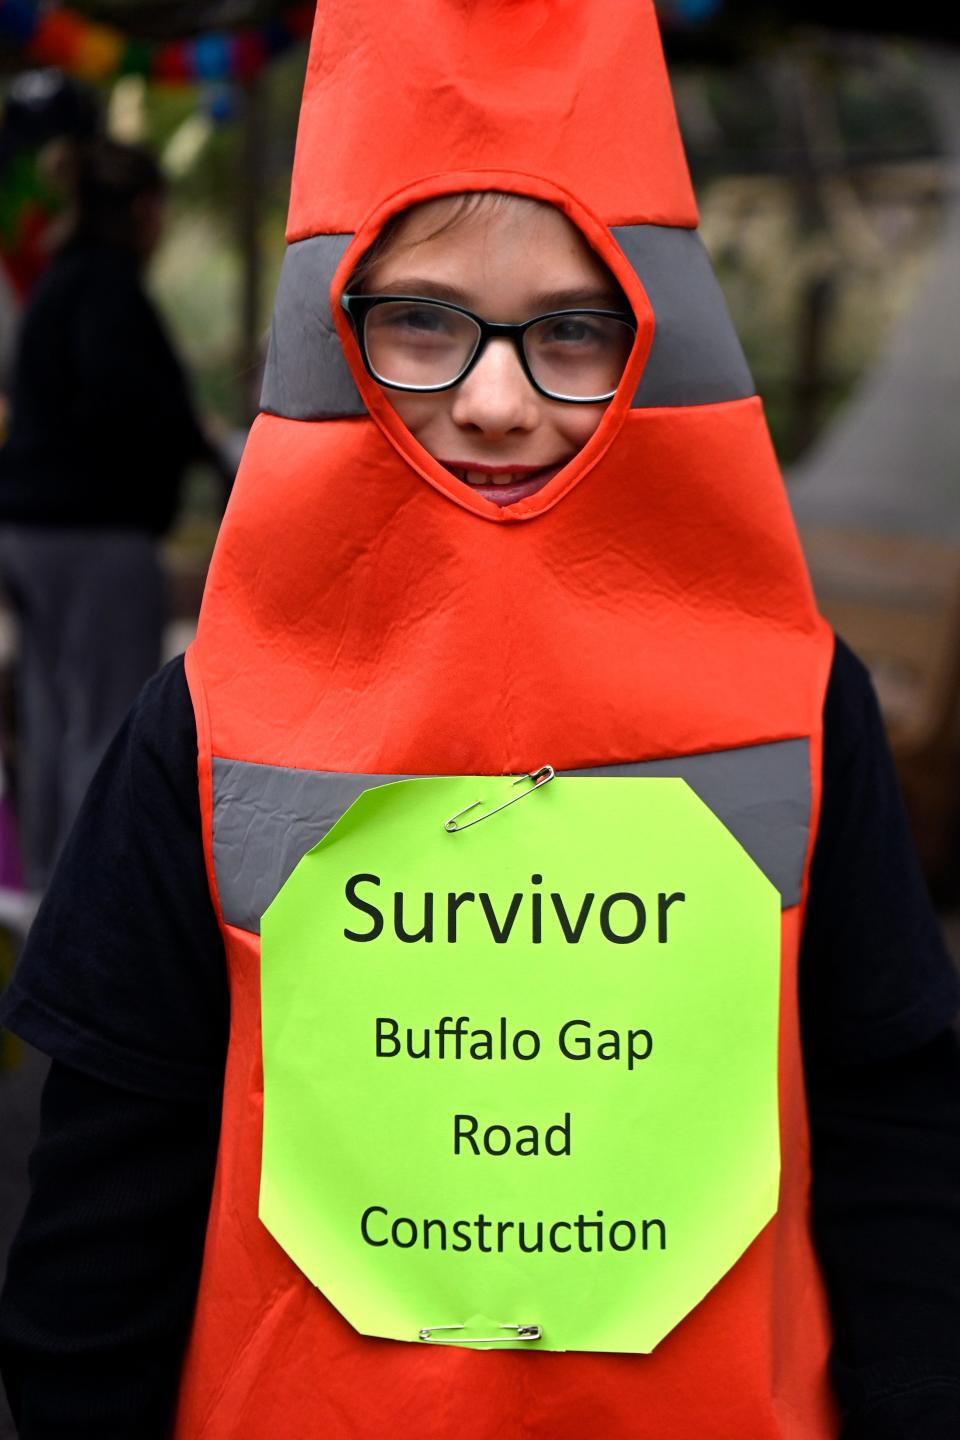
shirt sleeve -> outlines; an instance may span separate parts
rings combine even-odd
[[[0,1368],[20,1440],[130,1440],[165,1440],[175,1399],[181,1360],[195,1302],[217,1147],[220,1105],[214,1096],[174,1102],[110,1086],[54,1061],[43,1093],[41,1135],[31,1158],[31,1192],[27,1211],[11,1250],[0,1307]]]
[[[199,808],[196,729],[181,657],[167,666],[145,688],[109,750],[93,782],[33,926],[15,975],[0,1005],[0,1021],[55,1060],[104,1083],[154,1097],[179,1100],[220,1093],[225,1056],[229,1009],[224,952],[206,880]]]
[[[823,799],[800,965],[801,1004],[811,1136],[813,1225],[830,1299],[834,1335],[830,1369],[844,1418],[841,1440],[939,1440],[960,1433],[960,1258],[957,1221],[960,1173],[960,1047],[950,1025],[959,1001],[956,971],[943,943],[912,845],[875,697],[864,667],[839,641],[825,705]]]
[[[800,963],[800,999],[808,1055],[851,1064],[894,1056],[924,1044],[949,1025],[960,1006],[960,986],[956,969],[947,952],[912,842],[878,705],[865,667],[839,640],[825,703],[822,810],[810,876],[809,895]]]
[[[815,1237],[828,1288],[834,1328],[831,1373],[845,1419],[841,1440],[928,1440],[960,1434],[960,1070],[960,1044],[950,1029],[917,1050],[880,1061],[842,1066],[820,1063],[807,1066],[812,1148],[812,1194]]]

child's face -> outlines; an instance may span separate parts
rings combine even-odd
[[[363,280],[366,293],[421,296],[454,302],[493,322],[520,322],[550,311],[581,306],[621,310],[627,308],[616,281],[566,217],[548,205],[510,204],[469,214],[438,234],[451,201],[442,199],[418,206],[402,220],[387,252]],[[451,390],[425,394],[386,391],[390,401],[412,434],[432,456],[482,497],[503,507],[534,494],[576,455],[597,428],[606,404],[572,404],[543,397],[531,385],[509,340],[494,338],[464,380]]]

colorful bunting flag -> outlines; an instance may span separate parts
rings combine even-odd
[[[252,79],[267,62],[309,34],[316,8],[313,1],[291,5],[272,21],[231,32],[212,32],[191,41],[152,43],[131,39],[118,29],[95,22],[63,5],[42,6],[35,0],[0,0],[0,43],[23,50],[25,64],[50,65],[90,81],[106,80],[117,74],[141,74],[164,83],[180,84]]]

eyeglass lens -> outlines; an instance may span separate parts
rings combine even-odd
[[[452,383],[467,368],[479,344],[481,331],[472,319],[442,304],[430,302],[388,301],[372,306],[365,319],[364,338],[369,362],[376,375],[386,382],[413,387],[431,387]],[[555,396],[582,399],[608,395],[616,389],[633,345],[634,327],[614,317],[571,312],[544,318],[525,332],[523,339],[525,358],[538,385]]]

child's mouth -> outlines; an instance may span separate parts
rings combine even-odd
[[[455,477],[483,498],[501,507],[505,507],[535,494],[555,476],[567,461],[563,460],[540,468],[528,466],[481,466],[441,462]]]

